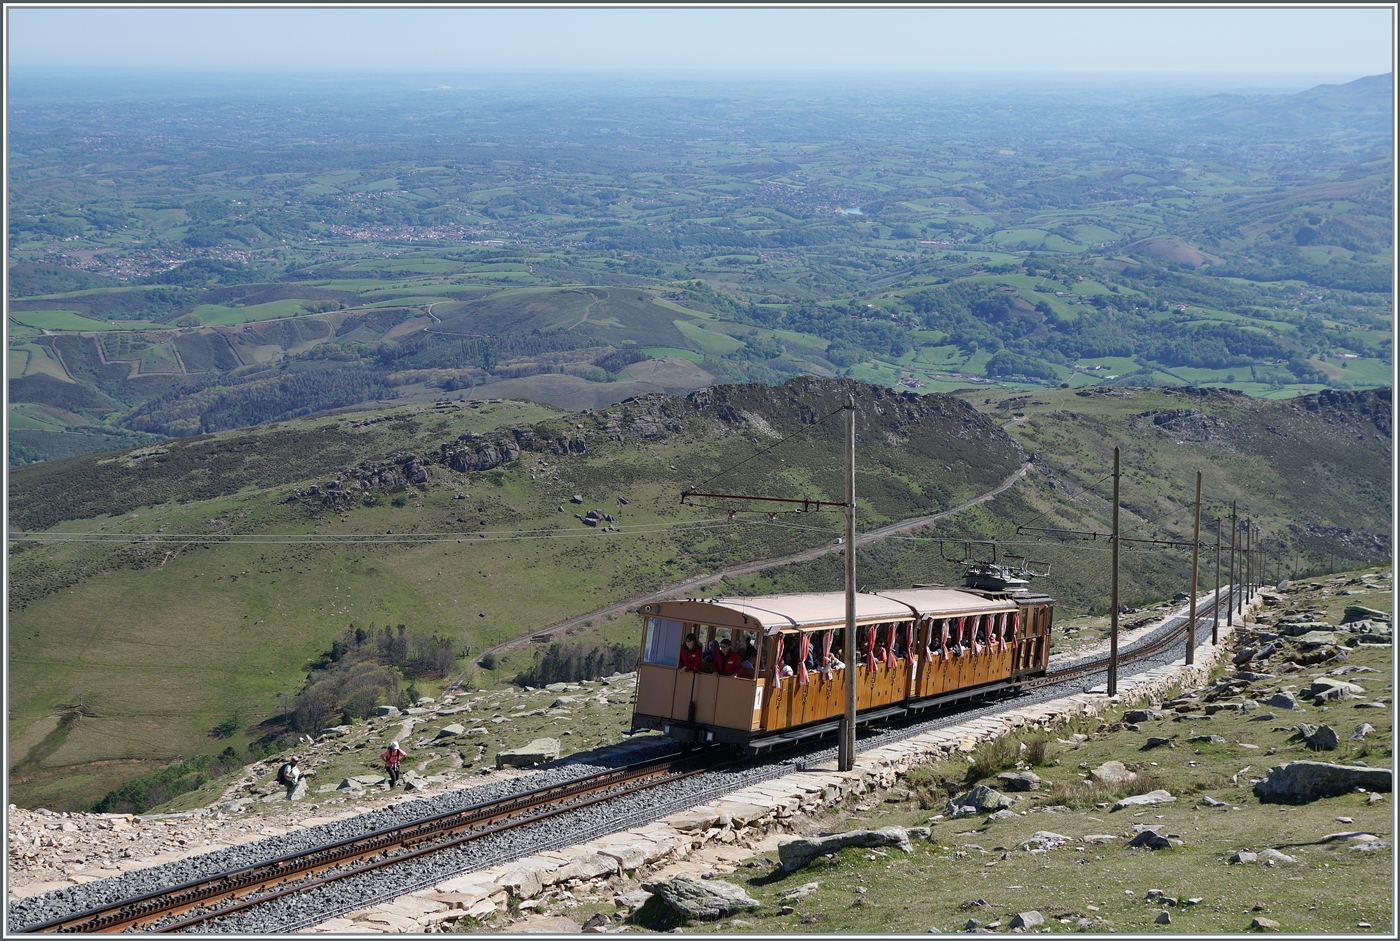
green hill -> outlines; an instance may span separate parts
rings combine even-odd
[[[1020,485],[924,534],[892,539],[861,551],[857,564],[862,585],[880,587],[957,577],[944,558],[960,552],[928,537],[1002,540],[1001,551],[1053,562],[1045,587],[1069,610],[1102,609],[1108,586],[1102,545],[1061,544],[1015,531],[1019,524],[1090,529],[1107,525],[1106,473],[1113,443],[1125,447],[1125,530],[1189,537],[1191,474],[1205,470],[1208,509],[1231,498],[1308,567],[1374,562],[1389,557],[1390,392],[1330,393],[1280,403],[1194,390],[1059,390],[1016,397],[916,395],[840,380],[799,379],[779,385],[718,386],[682,398],[658,393],[580,414],[509,401],[395,407],[171,441],[114,454],[83,456],[16,469],[10,479],[11,523],[45,539],[11,539],[10,601],[11,794],[22,805],[71,806],[179,757],[271,746],[294,735],[285,715],[313,660],[351,625],[367,630],[393,625],[450,640],[460,673],[486,647],[694,575],[830,542],[840,533],[838,514],[742,513],[730,521],[724,505],[682,507],[683,488],[839,500],[841,427],[830,416],[851,392],[858,396],[860,529],[937,512],[995,488],[1030,457],[1033,471]],[[1186,586],[1183,552],[1125,552],[1124,597],[1132,602],[1168,596]],[[841,585],[838,555],[718,586],[722,591],[811,590]],[[621,617],[574,629],[579,643],[636,643],[635,619]],[[494,682],[530,665],[529,649],[509,654],[476,681]]]

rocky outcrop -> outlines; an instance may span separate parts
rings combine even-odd
[[[644,884],[643,888],[657,897],[664,904],[683,917],[703,921],[714,921],[739,911],[761,908],[761,903],[751,897],[738,886],[718,879],[702,881],[687,875],[679,875],[670,879]]]
[[[507,751],[501,751],[496,756],[496,767],[500,769],[506,767],[527,767],[558,759],[560,754],[560,740],[553,738],[540,738],[532,741],[523,747]]]
[[[907,854],[914,852],[907,832],[904,827],[893,826],[872,830],[856,830],[814,838],[799,839],[779,843],[778,850],[780,864],[785,871],[792,872],[802,868],[819,856],[824,856],[844,848],[853,846],[866,848],[892,846]]]
[[[1307,761],[1284,762],[1271,769],[1265,779],[1254,784],[1254,792],[1262,802],[1307,803],[1320,798],[1345,794],[1359,787],[1376,792],[1390,792],[1392,788],[1392,770],[1380,769]]]
[[[960,814],[992,812],[1011,808],[1017,801],[985,785],[976,785],[967,792],[948,801],[948,813],[955,816]]]

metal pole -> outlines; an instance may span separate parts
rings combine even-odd
[[[1212,646],[1218,645],[1219,609],[1221,578],[1221,534],[1223,519],[1217,518],[1215,522],[1216,533],[1215,560],[1215,588],[1213,610],[1212,639]]]
[[[854,523],[855,519],[855,404],[853,395],[849,395],[846,411],[845,578],[846,601],[844,651],[846,682],[845,713],[839,728],[838,769],[843,772],[853,770],[855,753],[857,688],[856,681],[856,600]]]
[[[1185,661],[1186,665],[1194,665],[1194,654],[1196,646],[1196,627],[1198,576],[1201,496],[1202,474],[1198,469],[1196,483],[1195,516],[1193,543],[1191,587],[1190,592],[1188,637]]]
[[[1241,613],[1243,618],[1244,610],[1248,605],[1253,593],[1253,580],[1254,576],[1253,551],[1254,534],[1252,521],[1247,519],[1245,523],[1245,537],[1243,561],[1243,575],[1242,579],[1245,589]]]
[[[1112,696],[1117,695],[1118,650],[1119,608],[1119,481],[1120,473],[1120,447],[1114,447],[1113,483],[1112,538],[1111,617],[1110,650],[1110,659],[1107,686],[1107,695]]]
[[[1230,561],[1229,578],[1229,588],[1227,596],[1227,626],[1232,626],[1233,622],[1236,592],[1236,559],[1237,527],[1236,502],[1232,500],[1231,516],[1232,530],[1229,557]]]

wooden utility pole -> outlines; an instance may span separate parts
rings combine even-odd
[[[1113,481],[1112,536],[1111,614],[1110,647],[1110,658],[1107,685],[1107,693],[1110,697],[1117,694],[1118,651],[1119,607],[1119,496],[1120,474],[1120,447],[1114,447]]]
[[[1215,522],[1216,535],[1215,556],[1215,586],[1213,610],[1212,639],[1212,646],[1218,645],[1218,635],[1220,602],[1221,574],[1221,539],[1223,519],[1217,518]]]
[[[857,688],[856,681],[856,643],[855,632],[856,618],[855,543],[854,538],[855,506],[855,407],[854,396],[850,394],[846,408],[845,578],[846,606],[844,644],[844,654],[846,685],[845,713],[839,727],[838,769],[843,772],[853,770],[855,753]]]
[[[1185,658],[1186,665],[1193,665],[1195,658],[1199,549],[1202,473],[1198,469],[1196,482],[1194,530],[1192,552],[1192,570],[1189,609],[1189,621],[1187,637],[1187,650]]]

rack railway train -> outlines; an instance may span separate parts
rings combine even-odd
[[[1028,590],[1028,571],[995,565],[973,566],[962,587],[927,586],[857,593],[855,627],[858,655],[854,664],[842,664],[846,605],[843,591],[656,602],[639,607],[644,624],[632,728],[658,730],[682,744],[729,743],[751,754],[835,731],[845,710],[847,682],[857,684],[857,724],[888,719],[970,697],[1014,691],[1029,678],[1045,675],[1051,642],[1052,598]],[[692,634],[695,648],[682,649]]]

